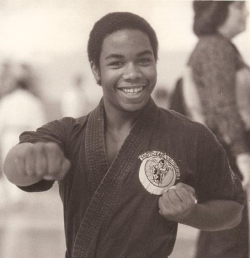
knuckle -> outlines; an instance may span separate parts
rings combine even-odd
[[[23,164],[23,157],[22,156],[18,154],[15,158],[14,161],[14,162],[18,168]]]
[[[44,144],[45,143],[39,142],[35,143],[32,147],[33,147],[33,150],[31,151],[39,153],[42,152]]]
[[[66,158],[63,164],[63,170],[68,171],[70,169],[71,165],[70,161],[67,159]]]
[[[177,187],[175,188],[180,188],[184,187],[185,184],[181,182],[177,183],[175,186]]]
[[[58,174],[59,170],[59,168],[53,164],[49,164],[48,171],[46,172],[50,175],[54,175]]]
[[[29,165],[26,169],[26,174],[30,176],[34,174],[34,169],[30,166]]]
[[[15,159],[17,163],[19,163],[23,161],[24,161],[28,154],[27,155],[27,151],[23,152],[18,152],[16,155],[16,159]]]
[[[43,165],[41,165],[37,167],[36,170],[37,175],[41,176],[45,174],[46,173],[45,168]]]
[[[44,174],[43,170],[38,168],[36,171],[38,176],[42,176]]]
[[[47,150],[51,153],[57,153],[59,149],[58,145],[56,143],[50,142],[46,144],[46,146]]]

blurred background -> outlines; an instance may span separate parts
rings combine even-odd
[[[158,68],[158,80],[157,87],[164,87],[171,92],[178,76],[182,74],[183,68],[189,55],[197,40],[192,31],[193,14],[191,1],[144,0],[140,1],[132,0],[70,0],[0,0],[0,63],[7,61],[13,62],[14,64],[25,63],[31,66],[36,80],[36,86],[40,89],[43,100],[48,103],[49,119],[53,119],[60,114],[55,106],[60,102],[64,92],[71,88],[75,81],[76,76],[82,76],[82,85],[86,90],[86,95],[94,102],[93,106],[99,101],[101,94],[101,88],[95,84],[88,62],[86,49],[88,36],[96,20],[105,14],[112,11],[129,11],[134,12],[146,18],[157,32],[160,46]],[[236,38],[237,45],[248,63],[250,59],[250,51],[248,44],[250,37],[250,29]]]
[[[66,115],[77,115],[72,103],[76,103],[75,95],[71,92],[80,90],[86,104],[82,108],[82,114],[87,113],[96,106],[102,94],[101,88],[94,81],[88,61],[86,48],[89,34],[95,22],[102,16],[109,12],[116,11],[130,11],[145,17],[157,32],[159,43],[158,80],[154,96],[160,105],[167,107],[168,103],[168,97],[182,73],[188,58],[197,40],[192,31],[193,14],[191,1],[143,0],[41,0],[0,0],[0,63],[1,79],[5,72],[10,73],[13,78],[20,78],[28,71],[34,90],[39,97],[44,106],[45,121],[50,121]],[[63,258],[65,251],[62,208],[56,184],[51,191],[44,193],[36,193],[30,194],[18,192],[22,197],[15,205],[0,209],[0,258]],[[171,258],[185,257],[191,258],[194,252],[197,233],[196,229],[180,225],[176,247]],[[235,42],[247,63],[250,63],[250,29],[236,38]],[[247,2],[248,7],[250,10],[250,2]]]

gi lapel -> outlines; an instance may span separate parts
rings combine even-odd
[[[104,127],[104,115],[103,100],[95,111],[91,113],[87,126],[86,133],[86,151],[88,163],[94,186],[98,186],[91,201],[79,228],[75,242],[73,253],[73,258],[95,258],[90,255],[91,247],[96,244],[98,237],[101,232],[101,228],[105,221],[105,228],[108,224],[111,210],[117,199],[122,188],[124,181],[131,172],[132,168],[139,156],[141,148],[146,140],[147,141],[153,131],[154,125],[157,119],[157,112],[158,110],[152,99],[149,102],[142,112],[122,146],[115,159],[109,169],[105,150]],[[102,178],[101,182],[98,182],[98,178]]]

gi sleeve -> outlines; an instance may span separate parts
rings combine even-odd
[[[200,203],[210,200],[232,200],[243,204],[245,200],[245,197],[241,182],[237,175],[233,172],[231,168],[225,151],[222,146],[215,137],[208,129],[204,127],[200,133],[200,137],[198,147],[197,157],[196,186],[196,194],[197,198]]]

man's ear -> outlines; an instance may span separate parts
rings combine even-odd
[[[100,84],[101,82],[100,69],[93,63],[95,62],[91,62],[91,69],[97,83],[97,84],[102,85]]]

